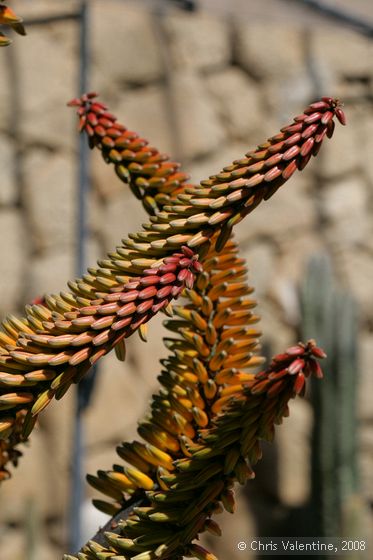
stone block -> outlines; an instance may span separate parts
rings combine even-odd
[[[360,131],[359,146],[359,150],[361,157],[361,167],[363,172],[369,180],[370,184],[370,189],[372,193],[373,189],[373,158],[370,156],[373,152],[373,113],[366,110],[364,120]]]
[[[68,290],[67,282],[77,277],[77,258],[75,249],[73,247],[54,251],[49,250],[38,256],[32,259],[25,288],[24,303],[27,303],[36,297],[45,294],[54,294]],[[85,259],[85,267],[96,267],[97,260],[105,257],[106,253],[94,236],[89,236],[86,241],[84,253]]]
[[[33,500],[42,516],[53,515],[57,512],[61,514],[61,503],[58,499],[61,495],[58,489],[65,480],[58,479],[53,472],[53,458],[49,452],[46,440],[40,429],[35,429],[27,446],[19,446],[24,455],[20,460],[17,469],[11,468],[13,476],[1,487],[1,519],[9,522],[18,523],[24,520],[25,503],[27,499]],[[63,479],[67,474],[63,473]]]
[[[21,560],[25,558],[25,549],[26,545],[25,543],[26,539],[25,534],[26,529],[24,525],[21,525],[21,527],[5,529],[6,532],[0,543],[3,558],[11,558],[15,560]],[[54,546],[49,544],[43,534],[42,538],[39,533],[37,542],[32,550],[37,556],[38,560],[50,560],[53,558],[58,558],[61,554],[61,550]]]
[[[136,422],[145,411],[147,398],[151,395],[145,395],[144,386],[141,390],[138,384],[138,372],[128,360],[124,363],[118,361],[114,353],[112,353],[99,363],[97,382],[91,405],[85,415],[88,452],[106,448],[110,456],[121,441],[133,438],[136,434]],[[130,341],[127,345],[129,353]],[[116,456],[116,462],[121,460]]]
[[[285,81],[292,75],[304,72],[305,65],[302,30],[298,27],[294,26],[279,25],[273,22],[269,23],[255,22],[255,26],[250,22],[237,22],[235,31],[236,51],[235,51],[237,62],[251,75],[259,79],[274,79],[279,82]]]
[[[86,200],[87,224],[87,228],[89,233],[87,241],[88,245],[90,243],[92,237],[101,247],[102,243],[102,233],[101,233],[103,222],[103,208],[105,205],[105,200],[103,201],[96,190],[96,182],[94,179],[94,173],[92,173],[91,191],[88,195]],[[102,257],[102,251],[101,249],[100,257]],[[92,170],[95,168],[92,164]]]
[[[235,509],[234,518],[225,510],[213,519],[221,526],[222,536],[218,539],[207,531],[201,534],[201,545],[208,549],[221,559],[238,560],[254,560],[255,554],[248,549],[243,553],[237,546],[238,542],[248,541],[250,536],[255,535],[256,527],[256,521],[247,500],[243,489],[236,485],[235,490]],[[247,481],[248,486],[255,484],[253,481]]]
[[[160,151],[172,152],[173,144],[173,133],[170,129],[170,119],[168,101],[164,88],[160,86],[148,86],[138,90],[128,90],[122,91],[120,99],[118,103],[112,105],[111,110],[113,110],[121,123],[129,129],[134,131],[153,145]]]
[[[175,72],[172,77],[172,94],[174,95],[175,111],[175,118],[180,136],[181,152],[183,157],[187,159],[200,158],[209,154],[221,146],[225,139],[226,133],[215,106],[211,103],[211,99],[201,78],[194,72],[189,71],[187,72]]]
[[[52,154],[47,151],[33,150],[26,154],[24,163],[25,183],[25,199],[30,222],[36,239],[41,249],[54,249],[71,246],[75,238],[77,193],[75,171],[71,156],[60,153]]]
[[[276,248],[271,242],[256,240],[256,242],[245,244],[243,241],[240,245],[242,256],[246,258],[247,264],[249,271],[249,284],[255,287],[255,293],[257,298],[261,298],[267,294],[271,287],[275,275],[276,263]]]
[[[0,199],[0,206],[5,205],[11,205],[15,203],[17,199],[17,191],[15,179],[15,158],[13,142],[12,142],[3,134],[0,138],[0,160],[1,176]]]
[[[121,240],[127,237],[128,233],[132,233],[141,229],[141,224],[148,221],[148,217],[139,200],[135,198],[125,185],[123,185],[123,190],[112,196],[110,198],[102,209],[102,222],[100,226],[100,231],[107,250],[110,251],[114,250],[116,246],[121,245]]]
[[[85,242],[84,253],[85,268],[91,267],[95,268],[99,259],[106,258],[106,253],[105,248],[102,241],[100,233],[93,233],[88,236]]]
[[[285,183],[267,202],[265,201],[248,216],[243,221],[237,228],[237,235],[239,240],[245,238],[250,240],[258,236],[263,236],[275,239],[277,243],[284,237],[297,235],[314,226],[316,222],[316,214],[312,198],[309,191],[309,184],[310,180],[307,176],[310,170],[305,170],[302,175],[295,173],[289,183]]]
[[[3,129],[9,127],[12,119],[11,106],[11,97],[13,92],[10,80],[9,68],[12,63],[12,59],[9,53],[9,48],[0,48],[0,71],[3,78],[2,81],[2,86],[0,89],[0,116]]]
[[[245,153],[252,147],[244,142],[230,142],[226,138],[219,148],[219,149],[203,158],[190,162],[187,168],[188,171],[191,175],[191,182],[198,183],[202,180],[207,178],[212,175],[220,172],[224,166],[230,165],[235,160],[244,157]]]
[[[370,421],[371,420],[362,424],[359,436],[359,465],[361,481],[361,486],[363,494],[369,502],[373,502],[373,463],[372,459],[373,455],[373,438]]]
[[[368,203],[365,183],[360,177],[352,176],[333,183],[326,186],[321,193],[322,199],[322,207],[326,217],[332,221],[337,222],[345,217],[350,211],[355,219],[360,215],[365,212]]]
[[[162,61],[156,32],[154,28],[155,21],[148,11],[111,0],[103,2],[95,0],[92,6],[90,27],[92,40],[92,87],[103,92],[119,83],[127,83],[142,84],[161,78],[163,71]]]
[[[184,70],[189,69],[207,70],[219,68],[229,64],[231,57],[230,28],[226,20],[222,18],[217,18],[207,13],[189,14],[179,11],[165,17],[164,26],[168,43],[168,47],[173,67]]]
[[[289,230],[282,236],[280,232],[276,237],[277,247],[276,272],[272,277],[270,281],[270,295],[281,310],[282,319],[296,330],[301,321],[299,297],[299,285],[303,282],[309,260],[313,256],[323,250],[323,241],[315,233],[311,228],[304,230],[299,226],[297,229]],[[309,208],[311,212],[315,212],[313,208],[310,204]]]
[[[343,276],[345,286],[350,290],[357,300],[360,307],[360,313],[363,320],[366,319],[371,320],[373,313],[373,305],[371,279],[373,276],[373,261],[370,249],[365,250],[362,248],[347,252],[340,247],[336,255],[339,263],[340,271]]]
[[[306,67],[298,69],[299,71],[288,76],[284,79],[276,76],[273,80],[265,81],[260,90],[262,98],[262,104],[266,108],[262,126],[268,136],[273,136],[277,130],[286,125],[291,123],[294,117],[302,112],[310,102],[315,100],[314,88],[314,84],[308,72]],[[325,91],[334,91],[332,87]]]
[[[278,246],[278,263],[277,274],[280,280],[279,285],[284,280],[290,282],[294,285],[301,281],[306,270],[307,264],[311,256],[323,250],[324,244],[323,242],[312,228],[303,228],[299,227],[294,231],[290,230],[283,235],[277,238]],[[314,209],[311,203],[305,211],[313,213]]]
[[[76,42],[67,40],[64,35],[56,37],[45,27],[33,27],[27,37],[27,49],[22,41],[15,41],[12,47],[15,51],[19,91],[28,93],[21,98],[21,110],[19,120],[19,125],[22,142],[29,144],[36,144],[55,147],[66,146],[70,148],[76,144],[76,125],[74,111],[65,106],[67,102],[76,95],[77,87],[78,60],[76,56]],[[65,22],[66,31],[74,23]],[[12,102],[8,110],[12,110]]]
[[[0,284],[0,291],[1,295],[0,304],[0,317],[3,317],[6,313],[13,312],[22,297],[24,282],[24,274],[27,269],[26,254],[24,249],[25,245],[25,236],[24,225],[21,213],[15,210],[0,210],[0,261],[1,265]]]
[[[68,250],[57,250],[53,252],[49,251],[32,259],[32,263],[29,267],[27,283],[25,287],[25,303],[27,303],[36,297],[46,294],[58,293],[63,290],[67,290],[67,281],[72,279],[76,276],[75,271],[75,262],[73,252]]]
[[[69,505],[71,485],[70,472],[73,449],[72,445],[74,430],[75,429],[74,422],[76,406],[77,385],[72,385],[61,401],[53,400],[39,417],[40,431],[43,437],[43,445],[50,458],[48,463],[49,475],[45,485],[50,493],[54,489],[56,501],[55,512],[62,518]]]
[[[310,437],[313,422],[312,417],[312,409],[307,401],[299,399],[290,402],[290,415],[285,420],[283,425],[276,429],[276,439],[279,451],[279,482],[278,487],[281,501],[288,506],[300,506],[305,503],[309,495],[310,489],[310,476],[311,460]]]
[[[236,140],[243,140],[247,142],[252,139],[257,141],[261,127],[261,121],[266,118],[264,110],[262,106],[260,93],[255,82],[249,78],[243,71],[235,67],[230,67],[218,73],[211,74],[205,77],[205,82],[212,99],[215,99],[219,114],[226,127],[230,137]]]
[[[59,2],[51,2],[47,0],[35,0],[31,3],[27,0],[13,0],[12,7],[16,13],[25,19],[32,18],[38,18],[65,13],[70,13],[79,9],[79,0],[63,0],[63,3]]]
[[[372,76],[372,71],[371,60],[373,53],[373,47],[370,39],[352,30],[340,30],[329,28],[328,30],[324,29],[313,31],[310,38],[311,52],[316,68],[318,68],[326,74],[333,75],[343,78],[358,76],[356,77]]]
[[[295,334],[293,328],[289,326],[289,324],[283,320],[282,312],[272,298],[267,298],[260,300],[256,312],[261,318],[258,325],[263,334],[262,344],[265,343],[271,357],[278,353],[282,352],[288,347],[294,343]]]
[[[94,193],[90,198],[91,214],[95,216],[95,220],[92,225],[94,227],[98,226],[101,222],[101,209],[104,201],[108,200],[112,197],[118,196],[121,191],[128,190],[128,186],[121,181],[117,176],[112,165],[106,164],[98,151],[94,151],[91,153],[90,164],[93,189]]]
[[[362,242],[370,237],[371,229],[370,218],[367,211],[368,207],[368,188],[360,176],[353,175],[332,184],[323,189],[321,194],[322,200],[322,210],[331,227],[328,233],[331,238],[346,246],[355,245]]]
[[[357,121],[355,110],[347,110],[348,128],[341,127],[337,121],[336,128],[332,138],[324,142],[319,155],[319,167],[321,174],[327,178],[340,177],[356,170],[361,166],[362,162],[361,151],[356,147],[361,145],[360,131],[360,127]]]
[[[154,317],[149,326],[149,339],[146,344],[135,334],[126,342],[127,354],[125,363],[117,361],[114,351],[99,362],[99,372],[92,404],[86,413],[86,426],[88,451],[93,453],[89,468],[107,468],[111,466],[110,461],[122,462],[120,458],[114,454],[115,446],[122,441],[129,441],[139,437],[136,432],[137,424],[147,413],[149,400],[153,391],[158,390],[156,376],[161,370],[158,360],[164,350],[161,338],[163,329],[161,325],[162,317]],[[96,452],[104,449],[108,451],[107,459],[100,453],[100,460],[107,461],[106,466],[102,464],[96,466],[94,456]]]

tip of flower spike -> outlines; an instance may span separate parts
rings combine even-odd
[[[300,342],[292,347],[287,348],[284,354],[280,354],[273,359],[277,361],[280,359],[281,360],[286,356],[297,357],[307,355],[312,355],[320,359],[326,358],[326,354],[321,348],[317,347],[315,339],[311,339],[305,343]]]
[[[341,108],[345,105],[337,98],[335,99],[327,98],[329,102],[332,109],[334,110],[334,114],[335,114],[338,120],[342,125],[346,125],[346,117],[344,112]]]
[[[305,346],[305,350],[310,353],[314,356],[320,359],[323,359],[327,357],[327,355],[324,351],[324,350],[317,346],[316,342],[314,339],[310,339],[306,344]]]
[[[337,98],[334,98],[325,96],[319,101],[311,104],[305,112],[308,113],[315,111],[330,111],[334,115],[335,115],[338,120],[342,125],[346,125],[346,117],[344,112],[341,108],[345,105]]]
[[[329,138],[331,138],[333,134],[335,126],[334,117],[344,126],[346,123],[346,117],[344,112],[342,109],[343,104],[339,99],[330,97],[323,97],[318,101],[310,104],[308,108],[303,112],[305,113],[294,119],[298,125],[303,122],[309,125],[307,129],[302,133],[308,135],[308,142],[314,146],[314,141],[319,148],[325,135]],[[303,149],[307,153],[308,151],[307,142],[303,145]],[[311,152],[316,155],[318,151],[318,148]],[[301,155],[305,156],[305,154],[301,150]],[[318,122],[319,124],[319,128],[315,127]],[[298,167],[299,169],[303,169],[304,166]],[[312,151],[312,146],[309,147]],[[311,137],[315,134],[314,138]],[[306,162],[308,161],[306,157]]]
[[[288,348],[284,353],[276,355],[267,369],[257,374],[254,382],[250,389],[252,394],[259,394],[266,393],[268,397],[274,397],[287,388],[291,387],[295,394],[303,395],[305,390],[305,383],[307,378],[311,376],[321,379],[324,376],[322,370],[317,360],[325,358],[326,354],[321,348],[317,347],[315,340],[310,340],[306,343],[299,342],[298,344]]]
[[[191,261],[190,263],[194,272],[200,273],[203,269],[202,265],[199,261],[199,255],[196,253],[190,248],[186,246],[182,246],[181,250],[184,255]]]

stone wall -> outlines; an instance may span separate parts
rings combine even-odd
[[[244,222],[237,234],[259,299],[265,341],[273,353],[296,341],[299,322],[298,287],[312,253],[328,252],[340,285],[353,293],[360,307],[359,451],[363,498],[366,508],[373,500],[372,374],[373,350],[372,246],[373,172],[373,43],[355,32],[333,25],[299,10],[292,12],[291,3],[271,1],[270,18],[262,3],[257,1],[251,18],[239,11],[240,2],[230,2],[230,16],[203,11],[191,15],[174,10],[153,13],[137,2],[91,0],[91,62],[90,85],[127,126],[147,137],[154,145],[180,159],[196,181],[215,172],[274,133],[313,100],[324,94],[345,100],[348,128],[337,127],[333,140],[326,142],[319,158]],[[9,312],[20,313],[23,305],[41,293],[60,291],[75,273],[77,214],[77,138],[75,116],[65,103],[78,93],[78,31],[76,21],[28,26],[28,37],[14,37],[14,45],[0,51],[2,82],[0,90],[0,295],[1,317]],[[38,523],[38,560],[57,558],[65,546],[69,464],[74,402],[72,393],[45,412],[14,478],[1,488],[0,558],[25,559],[25,520],[31,510]],[[160,339],[160,319],[151,324],[147,346],[137,338],[128,342],[128,358],[124,366],[110,356],[101,364],[98,386],[86,418],[85,471],[107,468],[116,461],[115,444],[135,436],[137,418],[143,415],[156,384],[157,357],[165,354]],[[98,155],[91,153],[92,187],[88,200],[89,224],[86,261],[92,265],[145,219],[144,212]],[[277,487],[266,485],[256,498],[268,517],[274,516],[274,503],[284,508],[301,506],[309,492],[309,436],[312,417],[308,401],[295,402],[289,419],[279,431],[278,444],[267,455],[278,467]],[[255,520],[243,497],[234,523],[226,515],[224,538],[213,545],[223,560],[234,558],[236,542],[255,533]],[[27,19],[76,9],[77,1],[14,0],[12,7]],[[87,511],[87,537],[95,531],[88,523],[93,514]]]

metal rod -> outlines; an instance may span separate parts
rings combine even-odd
[[[314,11],[325,15],[334,20],[348,25],[360,33],[369,37],[373,37],[373,21],[371,22],[364,20],[360,17],[355,16],[352,12],[338,8],[332,6],[318,0],[292,0],[290,1],[303,4]]]
[[[72,477],[69,522],[69,548],[71,552],[78,551],[82,544],[81,537],[81,507],[84,500],[84,490],[82,477],[83,470],[82,466],[83,460],[84,430],[82,414],[86,401],[84,397],[85,387],[83,381],[77,387],[72,456]],[[86,140],[83,135],[79,135],[78,189],[77,237],[76,272],[79,277],[84,273],[86,265],[86,256],[85,252],[87,233],[87,197],[89,189],[89,150]],[[80,54],[79,87],[80,95],[87,91],[88,83],[89,53],[88,26],[88,4],[87,0],[82,0],[80,10],[80,30],[79,37],[80,41],[79,50]]]
[[[84,135],[79,135],[79,154],[78,177],[78,220],[77,227],[78,239],[76,269],[78,275],[82,275],[85,271],[86,265],[85,247],[87,234],[87,207],[86,202],[89,189],[89,149],[88,144]],[[80,31],[80,60],[79,87],[80,95],[87,92],[88,84],[88,69],[89,59],[87,19],[88,21],[88,5],[86,0],[82,0]]]
[[[57,22],[64,22],[68,20],[75,20],[79,21],[81,18],[80,12],[70,12],[66,13],[63,13],[49,16],[32,18],[26,18],[23,22],[26,28],[35,25],[42,25]]]

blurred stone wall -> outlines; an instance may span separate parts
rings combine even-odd
[[[265,11],[267,3],[253,2],[253,13],[242,14],[231,0],[229,14],[207,11],[189,14],[174,10],[157,13],[144,8],[141,2],[91,0],[91,86],[127,126],[148,138],[152,144],[180,159],[195,182],[215,172],[273,134],[320,94],[343,98],[349,127],[338,126],[332,141],[326,141],[319,158],[248,218],[237,233],[258,296],[265,340],[273,353],[296,341],[299,322],[298,288],[310,255],[325,250],[331,258],[340,286],[352,292],[360,305],[359,447],[363,495],[367,508],[373,501],[373,412],[371,401],[373,386],[372,210],[373,206],[373,42],[352,31],[337,26],[299,9],[293,12],[290,2],[270,0],[271,12]],[[23,305],[42,293],[60,291],[75,274],[77,199],[77,133],[74,113],[65,103],[77,94],[79,36],[76,22],[27,26],[28,37],[15,36],[13,46],[0,51],[2,83],[0,90],[0,314],[20,313]],[[39,534],[38,560],[57,558],[64,549],[74,401],[72,393],[45,412],[14,477],[0,490],[0,558],[26,559],[25,523],[31,511]],[[93,403],[86,416],[85,471],[92,472],[116,462],[115,444],[135,436],[137,419],[143,415],[156,384],[157,358],[165,354],[160,339],[160,318],[151,324],[147,346],[137,338],[128,342],[128,358],[124,366],[109,355],[102,364]],[[269,516],[281,515],[281,508],[301,506],[309,494],[309,437],[312,420],[309,402],[297,400],[292,406],[292,414],[278,433],[277,447],[267,451],[269,459],[263,469],[277,469],[277,486],[269,487],[257,498]],[[86,261],[91,265],[146,219],[143,210],[96,153],[91,153],[92,187],[88,200],[89,226]],[[240,500],[234,521],[227,515],[224,521],[225,536],[213,545],[223,560],[234,558],[236,542],[255,533],[255,521],[244,498]],[[14,0],[12,7],[27,19],[77,9],[77,1]],[[87,506],[87,536],[94,533],[94,525],[100,523]]]

